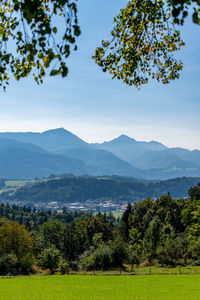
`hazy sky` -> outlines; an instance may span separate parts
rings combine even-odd
[[[183,61],[184,68],[180,79],[168,85],[162,85],[155,82],[151,82],[139,91],[132,87],[127,86],[117,80],[113,80],[96,65],[91,58],[96,46],[100,45],[100,41],[109,36],[113,18],[127,1],[121,0],[103,0],[99,1],[85,0],[79,2],[79,17],[82,33],[79,39],[79,50],[73,53],[69,60],[69,75],[66,79],[56,78],[46,78],[44,84],[39,86],[31,79],[26,79],[19,82],[11,81],[6,93],[0,90],[0,131],[41,131],[53,128],[63,127],[89,142],[98,142],[114,138],[123,133],[138,140],[157,140],[171,147],[179,146],[191,149],[200,149],[200,65],[200,54],[199,50],[200,40],[200,27],[188,21],[181,29],[186,45],[178,55]]]

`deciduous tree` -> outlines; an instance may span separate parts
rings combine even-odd
[[[148,82],[149,78],[155,78],[165,84],[179,77],[182,69],[182,62],[178,61],[173,54],[185,44],[180,37],[180,32],[175,28],[175,24],[183,24],[189,10],[193,6],[192,20],[196,24],[200,25],[200,0],[131,0],[114,20],[115,24],[109,41],[103,41],[102,46],[97,48],[94,57],[97,64],[105,71],[109,71],[113,78],[117,78],[130,85],[139,86]],[[50,76],[60,75],[65,78],[69,72],[66,62],[72,50],[77,50],[77,38],[81,32],[78,24],[76,0],[2,0],[0,11],[0,85],[5,89],[11,74],[18,80],[31,74],[37,83],[42,83],[48,69]],[[57,26],[58,22],[62,26]]]
[[[65,78],[68,73],[68,69],[66,61],[72,49],[77,50],[76,39],[80,34],[80,29],[78,25],[76,0],[23,0],[1,0],[0,17],[0,85],[5,88],[9,81],[10,74],[13,74],[16,80],[29,76],[32,72],[34,80],[38,83],[42,83],[47,70],[50,69],[50,76],[60,75]],[[56,25],[60,22],[60,26]]]
[[[34,263],[34,259],[32,250],[33,246],[33,242],[31,237],[30,237],[29,233],[25,228],[25,226],[18,223],[13,222],[9,221],[5,221],[0,227],[0,255],[1,259],[0,266],[0,272],[2,267],[5,272],[12,272],[15,268],[19,273],[30,272]]]
[[[122,80],[124,83],[138,87],[149,82],[149,78],[156,79],[164,84],[168,83],[172,80],[179,78],[183,66],[181,61],[177,60],[175,53],[185,44],[181,38],[180,33],[175,24],[183,24],[185,18],[188,14],[188,10],[193,3],[194,6],[193,21],[200,26],[200,4],[198,0],[191,1],[183,0],[168,0],[164,1],[160,0],[130,0],[127,5],[114,20],[115,25],[112,31],[110,40],[106,40],[102,41],[102,45],[96,49],[94,57],[97,64],[101,67],[104,72],[108,71],[112,77]]]

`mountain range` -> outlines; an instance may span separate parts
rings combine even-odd
[[[125,135],[122,135],[108,142],[91,144],[84,141],[72,133],[62,128],[57,128],[40,133],[26,132],[6,132],[0,133],[0,178],[11,179],[31,179],[37,177],[47,177],[52,174],[67,174],[71,173],[75,175],[111,175],[126,176],[143,179],[157,179],[161,180],[179,177],[196,177],[200,176],[200,150],[195,150],[191,151],[183,148],[169,148],[162,144],[156,141],[147,142],[143,141],[138,141]]]

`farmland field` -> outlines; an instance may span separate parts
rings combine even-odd
[[[69,275],[61,276],[57,275],[53,276],[32,276],[3,279],[0,279],[0,300],[63,300],[67,299],[72,300],[127,300],[131,299],[138,300],[187,300],[191,299],[193,300],[200,299],[200,275],[196,274],[189,275],[177,275],[127,276],[93,276]]]
[[[8,187],[15,187],[25,185],[28,181],[13,180],[6,180],[5,182],[5,186]]]

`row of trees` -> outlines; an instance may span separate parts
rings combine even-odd
[[[72,220],[66,220],[63,216],[68,212],[56,213],[46,213],[50,217],[42,223],[34,226],[25,225],[9,220],[10,214],[6,218],[2,217],[0,225],[0,272],[5,274],[10,273],[28,273],[37,271],[38,268],[47,269],[52,273],[58,270],[62,273],[68,272],[70,268],[91,270],[95,269],[122,268],[125,263],[132,266],[144,263],[150,265],[156,263],[160,264],[164,266],[168,265],[187,264],[200,264],[200,184],[189,190],[189,198],[176,200],[169,195],[162,196],[155,201],[149,198],[133,205],[129,204],[122,217],[121,221],[117,223],[112,215],[93,215],[72,213]],[[5,210],[15,210],[27,212],[25,208],[20,209],[16,207],[3,206]],[[41,212],[29,211],[29,216],[36,218]],[[22,223],[26,219],[21,219]]]
[[[83,218],[90,215],[88,212],[78,212],[76,211],[70,212],[65,209],[65,207],[63,208],[62,213],[56,211],[46,210],[42,210],[36,211],[35,207],[32,209],[29,207],[24,206],[22,207],[15,205],[10,206],[8,203],[6,205],[2,203],[0,205],[0,217],[4,217],[12,221],[14,221],[25,225],[28,230],[34,230],[36,229],[45,222],[56,220],[60,221],[64,223],[70,223],[70,222],[78,220],[79,218]]]

